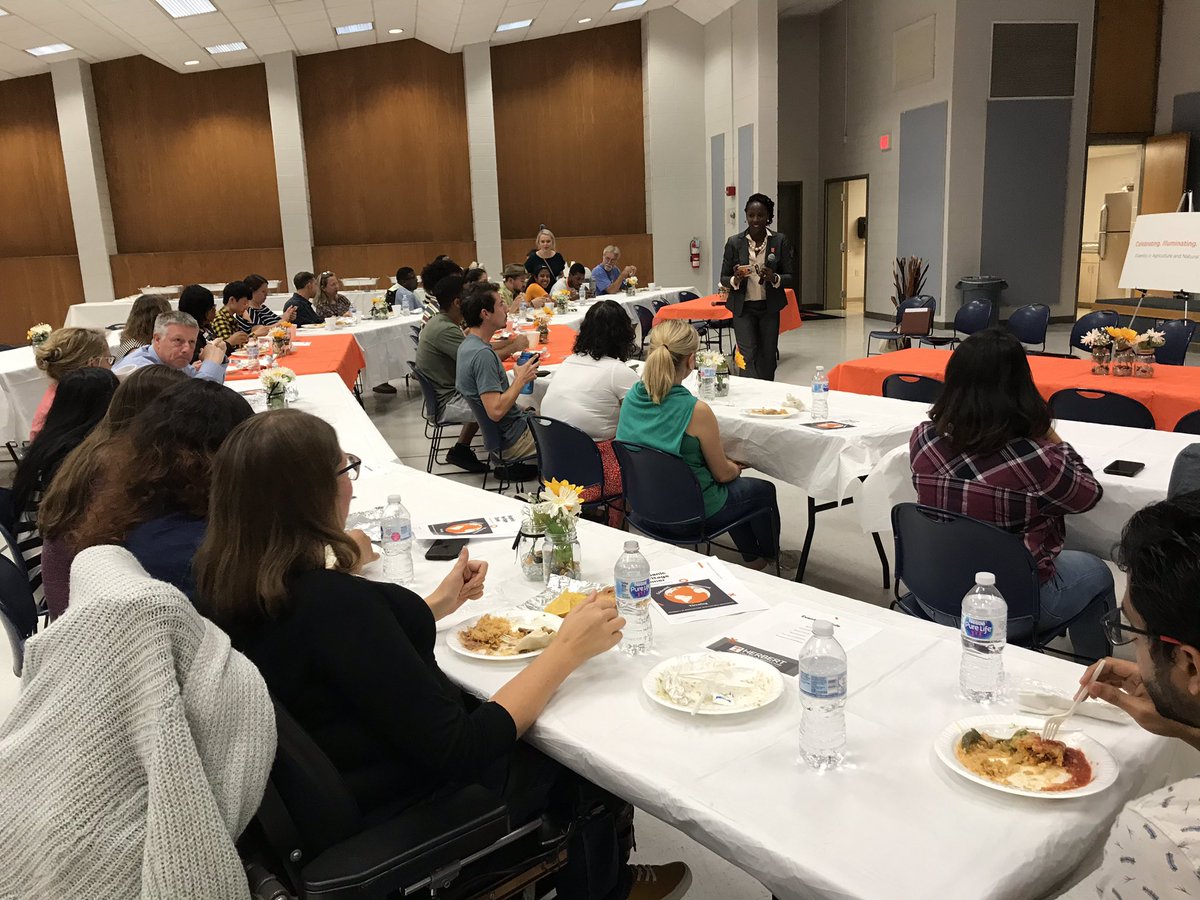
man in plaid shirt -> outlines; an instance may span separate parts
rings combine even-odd
[[[1041,635],[1067,623],[1076,654],[1096,659],[1111,651],[1102,618],[1116,605],[1112,574],[1102,560],[1089,553],[1065,549],[1065,515],[1086,512],[1099,502],[1103,490],[1083,460],[1053,429],[1049,410],[1034,384],[1024,348],[1005,328],[988,328],[963,341],[948,362],[944,389],[929,413],[930,421],[917,426],[909,441],[914,485],[920,504],[965,515],[1021,536],[1037,566],[1041,586],[1038,630]]]

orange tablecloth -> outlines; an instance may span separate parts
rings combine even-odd
[[[710,321],[719,321],[731,319],[733,315],[724,305],[718,293],[693,300],[667,305],[661,308],[652,320],[654,325],[669,319],[680,319]],[[780,312],[780,334],[798,328],[802,325],[797,301],[793,290],[789,288],[786,292],[789,304]]]
[[[292,369],[297,375],[337,373],[349,389],[353,390],[359,372],[365,365],[365,358],[353,334],[318,334],[299,331],[296,340],[300,343],[310,343],[309,346],[296,347],[293,352],[280,360],[279,365]],[[239,380],[259,377],[256,373],[231,368],[227,371],[226,380]]]
[[[1070,387],[1111,391],[1137,399],[1149,408],[1159,430],[1172,430],[1182,416],[1200,407],[1200,368],[1184,366],[1156,366],[1153,379],[1091,375],[1091,360],[1029,355],[1029,361],[1034,379],[1042,396],[1048,399],[1056,391]],[[880,396],[883,380],[891,374],[904,373],[922,375],[942,379],[950,352],[934,349],[908,349],[841,363],[829,373],[831,389]]]
[[[529,337],[531,350],[545,349],[549,351],[541,355],[540,366],[560,364],[572,353],[577,332],[569,326],[551,324],[549,328],[549,339],[547,344],[535,343],[537,339],[537,330],[520,330]],[[516,357],[511,357],[503,362],[507,369],[512,369]]]

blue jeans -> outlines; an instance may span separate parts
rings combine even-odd
[[[713,531],[757,509],[769,508],[774,512],[771,517],[761,515],[732,529],[729,533],[735,545],[747,562],[756,558],[773,559],[778,555],[779,532],[780,527],[775,485],[765,480],[742,476],[727,484],[727,499],[725,505],[706,520],[705,527],[707,531]]]
[[[1043,632],[1087,610],[1068,630],[1075,652],[1081,656],[1098,659],[1111,653],[1103,622],[1104,617],[1116,607],[1115,587],[1111,571],[1097,556],[1081,551],[1063,550],[1055,560],[1056,574],[1040,588],[1040,627]]]

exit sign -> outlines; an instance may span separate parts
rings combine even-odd
[[[890,133],[885,133],[880,136],[879,141],[879,147],[880,151],[889,151],[891,148],[891,138]]]

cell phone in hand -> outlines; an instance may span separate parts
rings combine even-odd
[[[1146,465],[1142,462],[1123,460],[1115,460],[1102,470],[1107,474],[1124,477],[1133,477],[1143,470]]]
[[[462,548],[469,542],[465,539],[440,539],[433,542],[425,554],[426,559],[432,561],[441,561],[456,560],[461,552]]]

